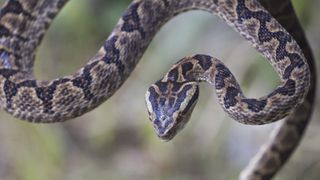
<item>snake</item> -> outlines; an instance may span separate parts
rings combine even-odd
[[[150,86],[146,93],[146,104],[149,116],[158,137],[164,140],[171,140],[185,125],[189,120],[199,95],[198,82],[208,82],[214,87],[218,101],[224,110],[230,117],[243,124],[258,125],[267,124],[285,118],[282,124],[249,164],[241,173],[240,179],[271,179],[284,164],[300,141],[312,111],[315,87],[315,70],[313,66],[312,54],[289,1],[277,2],[282,6],[271,5],[268,1],[244,0],[133,0],[125,11],[113,30],[96,54],[81,68],[73,74],[51,80],[37,80],[33,74],[33,68],[36,51],[52,21],[69,0],[7,0],[2,7],[0,13],[0,106],[7,112],[20,119],[35,123],[47,123],[62,122],[82,115],[98,106],[114,94],[131,74],[155,35],[164,24],[177,15],[192,10],[202,10],[217,16],[232,27],[265,57],[279,75],[281,81],[279,86],[269,94],[259,98],[247,98],[243,93],[238,82],[227,67],[219,60],[209,55],[199,54],[185,57],[172,66],[168,72],[159,80]],[[279,17],[279,22],[273,16],[281,16],[282,9],[289,10],[284,13],[294,13],[290,17],[295,26],[288,24]]]

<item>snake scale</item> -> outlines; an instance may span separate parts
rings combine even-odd
[[[315,85],[315,80],[312,57],[307,44],[302,30],[294,14],[292,19],[298,26],[299,31],[294,31],[291,25],[283,25],[295,36],[299,36],[297,43],[294,39],[269,12],[275,8],[274,17],[283,9],[293,12],[290,1],[284,1],[278,4],[284,5],[268,9],[269,2],[261,0],[261,4],[254,0],[134,0],[129,6],[110,35],[94,57],[89,60],[85,65],[74,74],[49,81],[36,80],[32,73],[36,50],[52,21],[68,0],[7,0],[0,12],[0,106],[14,116],[31,122],[44,123],[61,122],[81,115],[96,107],[114,94],[129,76],[158,30],[169,20],[180,13],[192,10],[203,10],[218,16],[231,26],[244,37],[260,52],[264,55],[280,76],[281,84],[271,93],[258,99],[248,98],[244,96],[235,78],[222,62],[210,56],[199,54],[184,58],[175,64],[164,77],[151,86],[146,93],[146,102],[149,115],[158,136],[165,140],[171,140],[189,119],[199,95],[198,82],[208,81],[215,88],[218,99],[224,110],[234,119],[245,124],[267,124],[288,116],[276,133],[241,174],[241,179],[270,179],[281,167],[291,154],[302,136],[312,110]],[[288,137],[294,140],[288,142]],[[268,10],[261,5],[262,3]]]

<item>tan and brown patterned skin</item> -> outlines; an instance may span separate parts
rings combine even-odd
[[[195,81],[209,81],[215,86],[219,101],[227,113],[239,122],[249,124],[264,124],[278,120],[288,115],[299,104],[303,101],[309,89],[310,79],[310,72],[308,63],[296,42],[258,2],[251,0],[137,0],[133,1],[125,12],[113,31],[96,55],[82,68],[71,75],[49,81],[40,81],[33,78],[32,70],[35,52],[46,30],[55,16],[68,0],[11,0],[6,2],[1,11],[0,18],[0,104],[3,109],[17,117],[32,122],[39,122],[44,123],[59,122],[79,116],[96,107],[112,95],[123,83],[130,74],[148,46],[155,34],[164,23],[179,13],[195,9],[204,10],[217,15],[233,27],[266,57],[279,74],[282,81],[281,85],[268,95],[258,99],[246,98],[229,70],[219,61],[206,55],[195,55],[177,63],[160,83],[152,86],[155,92],[149,90],[147,94],[149,112],[154,123],[156,130],[166,124],[166,128],[169,127],[170,136],[162,136],[172,138],[175,134],[188,120],[197,98],[198,90]],[[255,165],[259,169],[248,173],[244,179],[266,179],[271,178],[270,174],[277,171],[281,166],[270,170],[260,165],[265,161],[259,161]],[[289,155],[282,150],[272,148],[264,152],[263,156],[282,162],[281,155]],[[174,115],[171,122],[164,123],[161,108]],[[294,126],[284,128],[283,133],[299,133],[300,127]],[[157,97],[165,87],[164,94],[171,95],[167,104]],[[282,147],[288,147],[280,141],[273,141],[273,144],[277,143]],[[168,87],[161,85],[166,79],[170,81]],[[180,82],[174,82],[170,80],[187,81],[187,85]],[[175,108],[169,110],[168,105],[176,104]],[[311,108],[304,103],[299,107]],[[162,122],[155,122],[160,118]],[[160,131],[156,131],[160,137]],[[291,145],[288,149],[294,149]],[[297,137],[294,141],[299,141]]]
[[[290,0],[285,0],[281,1],[275,0],[259,0],[259,1],[295,39],[301,48],[308,62],[311,74],[310,79],[310,87],[307,95],[303,103],[297,107],[297,109],[284,119],[281,125],[272,132],[273,134],[268,141],[261,148],[255,157],[251,161],[247,167],[242,171],[241,176],[242,180],[250,179],[254,180],[265,179],[271,179],[281,168],[285,164],[299,144],[303,136],[312,114],[314,104],[316,85],[316,73],[314,57],[303,30],[296,15]]]

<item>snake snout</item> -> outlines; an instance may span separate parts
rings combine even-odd
[[[172,118],[172,117],[165,115],[161,115],[160,117],[155,119],[153,122],[153,126],[156,133],[159,138],[163,140],[168,140],[172,139],[175,135],[176,134],[174,129],[172,127],[174,126],[174,122]]]

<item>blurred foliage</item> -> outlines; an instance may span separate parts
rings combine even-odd
[[[251,97],[261,96],[271,91],[278,83],[277,75],[268,63],[242,38],[218,18],[198,11],[186,13],[172,20],[161,29],[148,49],[140,63],[127,81],[115,95],[98,108],[76,119],[58,124],[31,124],[13,118],[1,111],[0,130],[0,179],[9,180],[53,180],[60,179],[69,180],[106,179],[123,180],[128,179],[151,180],[182,180],[205,179],[226,180],[235,179],[264,141],[277,123],[263,126],[246,126],[233,121],[228,118],[217,103],[209,85],[201,85],[200,101],[187,127],[172,141],[165,143],[156,138],[148,119],[144,103],[144,93],[148,86],[166,72],[173,63],[184,56],[199,53],[211,54],[223,60],[241,83],[246,94]],[[110,32],[130,2],[129,0],[74,0],[69,2],[53,23],[38,51],[35,69],[36,76],[42,79],[51,79],[72,73],[79,68],[94,54]],[[280,180],[304,179],[308,180],[319,179],[320,157],[319,111],[319,94],[318,92],[317,106],[305,138],[289,162],[275,179]],[[320,0],[306,1],[294,0],[295,6],[314,51],[317,60],[320,56],[320,26],[319,15]]]

